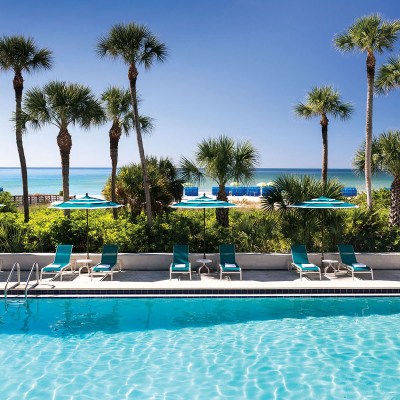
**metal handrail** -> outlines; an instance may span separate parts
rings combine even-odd
[[[28,290],[38,285],[39,281],[39,267],[37,262],[34,262],[32,266],[26,282],[25,287],[24,296],[25,294],[25,299],[27,299],[27,296]],[[36,267],[36,284],[31,286],[32,287],[28,287],[31,277],[32,274],[35,267]]]
[[[20,283],[20,267],[19,263],[15,262],[13,266],[7,279],[4,290],[4,295],[6,302],[7,300],[7,291],[19,285]],[[7,288],[10,281],[15,268],[17,268],[17,275],[18,281],[15,285],[8,289]]]

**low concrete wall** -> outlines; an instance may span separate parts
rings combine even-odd
[[[172,260],[172,253],[120,253],[119,258],[123,263],[124,269],[133,270],[167,270]],[[237,260],[243,269],[271,269],[275,270],[280,269],[286,269],[291,260],[290,254],[270,253],[266,254],[258,253],[237,253]],[[23,270],[29,270],[34,262],[38,262],[39,266],[42,267],[52,262],[54,258],[54,254],[50,253],[22,253],[18,254],[0,253],[0,258],[3,262],[3,269],[8,270],[12,267],[13,263],[18,262]],[[357,255],[358,261],[377,269],[396,269],[400,268],[400,253],[363,253]],[[201,259],[203,254],[190,254],[190,260],[194,268],[200,265],[196,260]],[[209,266],[216,268],[218,260],[218,254],[207,254],[207,258],[212,260]],[[311,263],[320,264],[321,254],[309,254],[309,259]],[[339,260],[338,253],[326,253],[323,258]],[[95,262],[100,262],[100,254],[90,254],[90,258]],[[86,258],[86,254],[73,254],[73,260]]]

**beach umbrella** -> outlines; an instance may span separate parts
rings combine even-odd
[[[173,204],[171,207],[175,208],[198,209],[203,209],[203,256],[205,260],[205,223],[206,219],[205,210],[208,209],[223,208],[227,208],[236,207],[236,204],[214,199],[206,196],[204,193],[203,196],[198,197],[195,199],[185,201]]]
[[[255,185],[259,187],[264,187],[268,186],[268,183],[264,182],[260,182]]]
[[[87,239],[87,257],[89,260],[89,210],[94,210],[114,208],[118,208],[124,206],[117,203],[89,196],[86,192],[86,195],[80,198],[72,199],[64,202],[58,203],[58,202],[51,204],[50,208],[62,210],[86,210],[86,217]]]
[[[324,247],[324,241],[325,219],[325,210],[330,209],[351,209],[358,208],[358,206],[350,203],[335,199],[333,199],[321,196],[322,197],[315,198],[307,201],[299,202],[293,204],[288,206],[292,208],[307,209],[318,209],[322,210],[322,236],[321,253],[323,259]]]
[[[241,184],[239,182],[235,181],[234,181],[230,183],[230,186],[238,186]]]

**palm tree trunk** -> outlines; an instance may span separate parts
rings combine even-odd
[[[22,138],[22,130],[18,123],[16,125],[16,142],[19,156],[21,171],[23,194],[24,222],[29,222],[29,215],[28,186],[27,167]],[[21,73],[16,73],[13,80],[13,85],[15,93],[16,107],[16,117],[18,118],[19,113],[21,112],[22,104],[23,82],[23,78]]]
[[[70,157],[70,153],[72,146],[72,139],[66,127],[62,127],[57,137],[57,145],[58,143],[61,158],[62,174],[63,196],[63,201],[69,201],[69,179]],[[69,217],[70,213],[69,210],[64,210],[64,214]]]
[[[372,129],[373,107],[373,97],[374,85],[375,65],[376,61],[374,55],[374,54],[369,52],[367,56],[367,62],[366,60],[367,70],[367,93],[366,116],[366,124],[365,167],[365,180],[366,184],[367,206],[370,210],[372,207],[372,192],[371,169],[372,138]]]
[[[328,162],[328,120],[326,116],[324,115],[321,120],[322,132],[322,179],[324,190],[324,195],[327,182]]]
[[[218,224],[224,227],[228,227],[229,225],[229,209],[225,208],[217,208],[216,211],[216,217]],[[219,185],[219,190],[217,196],[217,200],[226,201],[228,200],[224,185]]]
[[[151,202],[150,191],[147,172],[147,167],[141,131],[138,108],[137,101],[137,93],[136,84],[137,80],[138,72],[135,65],[131,64],[129,70],[128,74],[128,78],[130,83],[130,91],[132,104],[134,112],[135,122],[135,127],[137,138],[138,147],[142,168],[144,189],[145,195],[145,203],[147,218],[147,223],[150,227],[152,224],[152,211]]]
[[[110,155],[112,167],[111,180],[111,200],[116,203],[116,178],[118,158],[118,147],[119,141],[121,134],[121,129],[118,122],[114,121],[112,126],[109,132],[110,142]],[[118,209],[114,208],[113,211],[113,218],[116,220],[118,217]]]
[[[389,224],[392,226],[400,227],[400,176],[395,176],[395,178],[392,183],[391,186],[390,211],[389,218]]]

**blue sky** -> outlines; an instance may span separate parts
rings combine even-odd
[[[21,34],[34,37],[39,46],[47,47],[54,51],[55,65],[51,71],[25,75],[25,88],[44,84],[53,79],[87,84],[99,95],[108,85],[128,86],[126,66],[119,62],[98,59],[95,53],[96,42],[115,23],[135,22],[147,25],[169,48],[168,62],[154,66],[150,71],[140,71],[138,86],[143,99],[141,113],[154,117],[156,126],[152,136],[145,138],[145,152],[152,155],[168,156],[178,162],[182,154],[190,157],[202,138],[225,134],[240,140],[248,138],[258,149],[261,156],[259,167],[321,167],[321,136],[319,120],[305,121],[296,118],[292,110],[294,103],[305,99],[306,92],[314,85],[332,84],[341,91],[344,100],[354,103],[355,112],[351,120],[346,122],[331,120],[329,130],[329,167],[349,168],[354,153],[364,138],[366,89],[365,55],[341,54],[332,45],[333,34],[342,32],[359,16],[379,12],[387,19],[400,18],[400,3],[396,0],[331,1],[311,0],[206,0],[198,1],[176,0],[149,0],[36,1],[23,0],[19,2],[4,2],[0,16],[0,35]],[[71,167],[109,167],[108,125],[85,132],[76,127],[69,128],[73,138]],[[12,74],[1,72],[0,77],[0,167],[18,166],[18,158],[10,116],[14,107],[14,93],[12,87]],[[49,127],[37,132],[28,132],[24,138],[28,167],[60,166],[60,158],[56,142],[57,128]],[[389,95],[375,98],[374,134],[387,129],[400,129],[400,90]],[[121,139],[119,165],[139,160],[135,137]],[[389,54],[378,56],[378,64],[384,63]],[[393,54],[400,54],[398,44]]]

